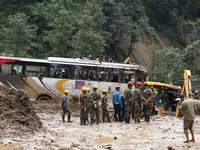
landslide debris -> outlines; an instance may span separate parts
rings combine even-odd
[[[6,138],[14,138],[18,137],[21,138],[28,137],[35,133],[35,132],[40,130],[42,127],[42,123],[34,111],[33,107],[29,101],[27,93],[22,90],[17,90],[12,88],[8,88],[4,86],[0,85],[0,136],[0,140]]]

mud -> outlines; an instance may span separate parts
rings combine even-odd
[[[151,123],[146,123],[143,118],[140,124],[135,124],[133,120],[130,124],[121,123],[117,122],[107,123],[101,123],[98,125],[90,125],[80,126],[80,118],[75,116],[78,116],[78,109],[77,102],[70,101],[71,105],[76,105],[76,108],[70,108],[72,112],[73,116],[71,119],[74,122],[70,123],[62,123],[61,119],[61,115],[62,111],[59,107],[59,100],[55,100],[53,101],[47,101],[35,102],[33,103],[34,109],[37,113],[37,115],[42,123],[43,128],[45,128],[49,131],[43,132],[36,132],[35,134],[31,134],[31,138],[25,139],[20,139],[14,136],[13,137],[3,139],[2,143],[4,147],[3,148],[10,146],[13,148],[13,144],[16,144],[14,149],[17,150],[73,150],[98,150],[102,149],[125,150],[130,150],[134,149],[143,150],[148,150],[152,149],[159,150],[167,150],[167,146],[172,146],[173,149],[177,150],[181,150],[188,149],[193,150],[200,149],[199,144],[200,146],[199,138],[200,140],[200,116],[196,116],[194,127],[196,142],[187,144],[183,143],[185,139],[183,132],[183,122],[182,118],[176,118],[173,116],[166,115],[160,116],[151,116]]]
[[[39,132],[45,131],[45,128],[43,128],[42,123],[34,111],[34,109],[28,99],[27,93],[23,92],[25,91],[10,88],[10,89],[0,85],[0,136],[0,143],[9,144],[12,139],[12,138],[25,139],[31,137],[34,133]]]

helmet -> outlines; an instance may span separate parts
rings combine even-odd
[[[87,88],[87,91],[90,91],[90,88]]]
[[[104,90],[101,92],[105,93],[103,92],[108,93],[107,90]]]
[[[137,82],[136,85],[142,85],[142,83],[141,82]]]
[[[98,89],[98,86],[96,85],[94,85],[93,88]]]
[[[155,87],[153,90],[156,91]]]
[[[133,84],[130,80],[128,83],[128,85],[134,86],[133,85]]]
[[[195,92],[195,94],[199,92],[195,91],[194,94]]]
[[[150,82],[149,81],[148,86],[153,86],[153,84],[154,83]]]
[[[66,90],[64,92],[65,95],[66,93],[69,94],[69,92],[70,91]]]
[[[83,89],[82,87],[82,92],[87,91],[87,88],[85,86]]]

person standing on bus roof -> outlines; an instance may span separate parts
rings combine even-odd
[[[94,85],[93,88],[93,92],[91,93],[92,97],[93,104],[94,102],[93,108],[92,108],[96,115],[97,123],[98,125],[99,123],[99,109],[98,102],[102,101],[101,100],[101,97],[99,93],[97,93],[98,86],[96,85]],[[91,119],[94,120],[94,118]]]
[[[71,113],[68,107],[67,95],[68,96],[69,95],[69,91],[67,89],[66,91],[65,89],[64,94],[61,99],[60,106],[63,110],[62,120],[64,124],[65,120],[65,115],[67,111],[68,114],[68,122],[70,122],[70,115]]]
[[[80,109],[80,125],[86,125],[87,113],[87,94],[86,96],[87,89],[85,86],[83,89],[82,87],[82,92],[80,96],[80,104],[81,102]]]
[[[122,107],[123,108],[121,100],[121,94],[119,93],[120,89],[120,87],[116,87],[116,91],[113,95],[113,101],[114,113],[114,117],[116,122],[117,122],[119,117],[119,121],[122,122],[121,111]],[[118,119],[117,117],[118,114]]]
[[[133,84],[130,80],[128,83],[128,87],[129,88],[125,89],[124,94],[125,110],[125,123],[130,123],[130,117],[132,112],[133,106],[133,96],[131,90],[133,86]]]
[[[152,112],[153,106],[153,90],[152,92],[153,83],[151,82],[148,83],[148,88],[143,91],[142,96],[143,101],[144,99],[145,109],[145,121],[148,122],[150,121],[150,117]]]
[[[134,106],[134,115],[135,123],[138,123],[136,122],[140,123],[140,120],[142,112],[142,103],[141,92],[140,88],[142,85],[142,83],[141,82],[137,82],[136,84],[136,88],[133,92]]]
[[[102,119],[104,123],[105,121],[105,117],[107,117],[107,119],[110,123],[111,122],[110,119],[109,110],[107,102],[107,97],[106,97],[108,93],[107,90],[103,90],[102,92],[104,96],[103,95],[101,102],[102,100]]]

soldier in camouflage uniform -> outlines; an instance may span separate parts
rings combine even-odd
[[[87,119],[86,119],[88,122],[89,123],[88,115],[90,114],[90,123],[93,123],[95,121],[91,119],[95,118],[94,117],[94,112],[92,108],[93,106],[92,97],[90,92],[90,88],[87,89],[88,91],[87,95],[86,93],[87,97]]]
[[[136,84],[136,88],[133,93],[134,105],[134,117],[136,124],[137,122],[140,123],[140,120],[142,112],[142,105],[141,92],[140,88],[142,85],[142,83],[141,82],[137,82]]]
[[[87,95],[86,94],[87,88],[82,88],[82,92],[84,93],[81,93],[80,98],[80,104],[81,102],[80,109],[80,123],[81,125],[85,125],[86,124],[87,114],[87,103],[86,105],[87,99]]]
[[[129,88],[125,89],[124,94],[125,110],[125,123],[130,123],[130,117],[132,113],[133,105],[133,99],[131,90],[133,85],[133,84],[130,80],[128,83],[128,87]]]
[[[145,121],[148,122],[150,121],[150,116],[152,112],[153,104],[153,90],[152,92],[153,83],[149,82],[148,84],[148,88],[143,91],[142,95],[142,99],[143,99],[145,103],[144,102],[145,106]]]
[[[110,119],[109,111],[107,110],[109,110],[107,102],[107,96],[106,98],[107,94],[107,90],[103,90],[102,92],[104,96],[103,95],[101,102],[102,100],[102,119],[104,123],[105,121],[105,117],[107,117],[107,119],[110,123],[111,122]]]
[[[92,108],[96,115],[97,123],[98,125],[99,123],[99,109],[98,102],[102,101],[101,100],[101,97],[99,93],[97,93],[98,86],[96,85],[94,85],[93,88],[93,92],[91,94],[92,98],[91,99],[94,105],[93,104]],[[92,121],[94,121],[94,117],[93,116]],[[94,122],[91,122],[92,125]]]

